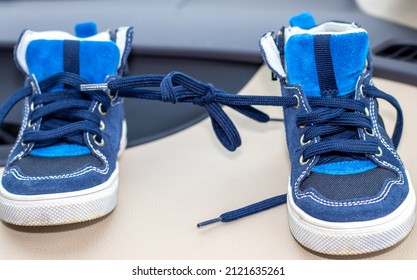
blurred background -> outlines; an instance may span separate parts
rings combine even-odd
[[[99,30],[113,29],[127,25],[135,27],[134,47],[129,61],[130,75],[150,73],[167,73],[173,70],[183,71],[204,81],[208,81],[230,92],[238,92],[254,74],[262,63],[258,50],[258,40],[263,33],[272,29],[278,30],[293,15],[303,11],[311,11],[318,22],[334,19],[359,22],[368,30],[371,40],[371,46],[374,53],[375,75],[381,77],[417,85],[417,34],[416,25],[412,20],[417,11],[416,2],[411,0],[390,0],[386,1],[368,0],[317,0],[313,1],[303,0],[287,1],[265,0],[170,0],[124,0],[120,1],[108,0],[43,0],[39,1],[3,0],[0,4],[0,103],[24,84],[24,76],[15,67],[13,59],[13,47],[23,30],[28,29],[37,31],[54,30],[62,30],[73,33],[74,23],[93,21],[97,23]],[[195,106],[184,104],[174,106],[157,102],[138,100],[129,100],[126,104],[127,117],[129,125],[129,147],[148,142],[169,135],[198,122],[206,117],[205,111]],[[18,129],[20,118],[20,109],[18,105],[10,114],[0,130],[0,165],[4,163]],[[389,16],[402,14],[400,17]]]

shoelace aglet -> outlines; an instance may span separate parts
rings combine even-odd
[[[197,224],[197,227],[200,228],[204,226],[219,222],[231,222],[245,217],[251,215],[264,211],[282,204],[286,203],[287,199],[287,194],[283,194],[270,198],[264,200],[238,209],[223,213],[217,218],[205,221]]]
[[[103,90],[107,90],[108,88],[108,84],[106,83],[102,83],[98,84],[81,84],[80,87],[80,91],[84,91],[82,92],[88,91]]]
[[[215,223],[220,222],[222,222],[222,218],[221,217],[217,217],[217,218],[212,219],[198,223],[197,226],[199,228]]]

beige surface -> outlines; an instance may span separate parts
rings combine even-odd
[[[362,11],[369,15],[387,20],[403,25],[414,28],[417,28],[416,11],[417,13],[417,1],[413,0],[356,0],[357,5],[358,4]]]
[[[113,213],[97,221],[75,225],[44,228],[26,228],[0,224],[1,259],[319,259],[323,257],[307,251],[293,239],[288,228],[286,205],[228,224],[218,224],[202,229],[196,229],[196,222],[215,217],[223,212],[285,192],[289,173],[289,165],[282,123],[259,124],[225,108],[235,122],[243,138],[243,146],[233,153],[228,152],[220,145],[215,137],[208,119],[190,128],[167,138],[127,150],[120,160],[120,191],[119,204]],[[413,182],[417,180],[416,152],[413,148],[415,133],[415,105],[417,101],[417,90],[411,86],[376,79],[376,83],[381,89],[395,94],[403,107],[406,122],[399,152],[410,172]],[[391,250],[365,257],[375,259],[417,259],[417,234],[415,229],[406,240]],[[242,92],[272,94],[279,92],[278,83],[269,81],[270,73],[263,66]],[[388,105],[380,111],[391,128],[396,114]],[[281,109],[267,108],[267,112],[274,116],[281,116]]]
[[[228,152],[219,144],[212,131],[209,119],[167,138],[127,150],[120,161],[120,179],[119,204],[113,213],[97,221],[68,226],[41,228],[26,228],[0,224],[0,259],[320,259],[324,257],[305,250],[292,237],[288,228],[286,207],[282,206],[229,224],[219,224],[198,230],[195,225],[202,220],[213,218],[222,213],[281,193],[286,192],[289,164],[282,123],[258,124],[230,110],[226,109],[238,127],[243,140],[243,146],[233,153]],[[415,141],[417,89],[407,85],[378,79],[374,79],[379,88],[394,95],[399,101],[404,111],[405,123],[402,141],[398,151],[417,186],[417,175],[416,152],[413,146]],[[361,7],[374,16],[382,17],[411,26],[417,26],[415,1],[409,0],[357,0]],[[417,228],[400,244],[386,251],[362,257],[373,259],[417,259]],[[242,92],[253,94],[279,94],[278,84],[270,81],[270,74],[263,66]],[[395,111],[383,103],[381,113],[391,129],[395,119]],[[274,116],[281,116],[281,109],[267,108],[267,112]],[[397,4],[406,4],[406,8]]]

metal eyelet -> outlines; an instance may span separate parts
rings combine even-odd
[[[366,128],[364,130],[366,134],[370,136],[374,136],[375,135],[374,130],[370,130]]]
[[[105,128],[105,123],[101,120],[100,119],[100,124],[99,128],[102,132]]]
[[[308,144],[312,141],[311,140],[307,141],[304,141],[304,134],[303,134],[300,139],[300,144],[303,146]]]
[[[303,156],[301,154],[299,161],[300,164],[302,165],[306,165],[309,161],[311,159],[304,160]]]
[[[101,102],[98,107],[98,112],[99,110],[100,114],[104,116],[107,115],[108,111],[103,111],[103,106]]]
[[[22,140],[21,143],[22,148],[23,147],[27,146],[27,143],[24,143]]]
[[[365,114],[366,116],[370,116],[370,113],[368,108],[366,106],[365,109]]]
[[[366,97],[363,91],[365,87],[364,84],[361,84],[360,89],[359,87],[359,91],[362,97],[365,98]]]
[[[376,154],[375,155],[375,156],[380,157],[384,154],[383,153],[382,149],[378,146],[378,151],[380,151]]]
[[[110,88],[107,92],[108,96],[110,97],[111,101],[114,101],[118,96],[118,92],[116,92],[113,96],[112,94]]]
[[[296,109],[298,109],[300,105],[300,101],[298,96],[297,95],[293,95],[293,97],[295,97],[297,101],[297,104],[293,107]]]
[[[31,112],[33,112],[35,108],[35,106],[33,102],[31,102],[29,108]]]
[[[34,126],[36,124],[34,123],[29,119],[27,123],[27,127],[30,128]]]
[[[97,146],[103,147],[104,145],[104,140],[101,136],[100,141],[97,140],[98,137],[95,133],[93,136],[93,139]]]

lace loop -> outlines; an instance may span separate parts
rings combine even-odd
[[[401,139],[403,128],[403,115],[402,110],[399,103],[398,102],[394,97],[380,90],[374,86],[369,85],[363,88],[363,93],[367,96],[374,98],[380,98],[385,100],[388,102],[396,109],[397,113],[396,123],[395,124],[394,131],[391,138],[395,148],[397,149],[399,145],[399,143]]]
[[[176,93],[174,91],[175,89],[173,83],[173,77],[174,73],[172,72],[167,75],[167,76],[163,78],[160,85],[161,91],[161,100],[166,103],[170,103],[175,104],[177,101]]]
[[[170,72],[166,76],[156,75],[147,75],[123,78],[113,80],[108,83],[108,88],[113,91],[117,91],[120,97],[131,97],[152,100],[158,100],[175,104],[178,103],[190,103],[205,108],[211,120],[213,129],[217,137],[227,150],[233,151],[241,145],[241,138],[235,126],[231,120],[223,110],[221,105],[225,105],[248,117],[260,122],[266,122],[270,119],[267,115],[255,108],[251,105],[265,105],[290,107],[297,103],[294,98],[287,98],[275,96],[242,96],[228,93],[215,87],[211,84],[206,84],[180,72]],[[159,86],[160,90],[151,89]]]
[[[369,111],[363,101],[354,100],[345,98],[332,98],[308,97],[309,106],[314,110],[306,113],[298,113],[296,119],[296,123],[298,127],[305,129],[300,140],[300,144],[303,148],[299,161],[299,165],[305,165],[315,156],[325,154],[330,155],[333,153],[346,153],[354,158],[358,158],[362,154],[373,155],[380,158],[384,153],[373,135],[373,129]],[[286,202],[286,193],[239,209],[230,211],[222,214],[217,218],[205,221],[196,225],[198,228],[218,222],[231,222],[247,216],[273,208]],[[403,124],[403,118],[402,111],[399,104],[395,98],[381,91],[373,86],[368,86],[360,85],[360,91],[362,95],[374,98],[381,98],[389,102],[397,111],[397,119],[392,139],[394,146],[398,146],[401,136]],[[359,139],[358,134],[358,129],[362,129],[370,136],[364,139]],[[318,136],[318,141],[315,143],[310,141]],[[328,156],[328,160],[332,160],[332,156]]]

